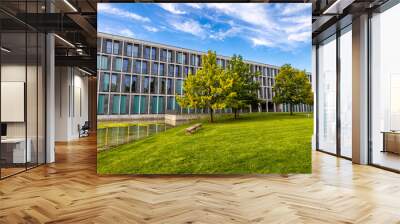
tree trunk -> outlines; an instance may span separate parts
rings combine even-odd
[[[210,108],[210,122],[213,123],[214,122],[213,115],[213,110],[214,109]]]
[[[234,110],[234,119],[237,119],[238,115],[238,109],[236,108],[232,109]]]
[[[293,105],[294,104],[290,103],[290,114],[292,117],[293,113]]]

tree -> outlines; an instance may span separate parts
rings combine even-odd
[[[297,104],[312,104],[313,98],[313,94],[311,89],[311,85],[309,81],[305,71],[301,71],[292,67],[290,64],[285,64],[280,68],[280,72],[278,74],[275,78],[275,83],[273,87],[274,96],[273,101],[278,104],[284,103],[289,105],[290,115],[293,115],[293,106]]]
[[[184,107],[209,109],[210,122],[214,122],[213,114],[216,109],[222,109],[226,107],[226,98],[232,97],[235,93],[231,91],[233,81],[221,67],[217,65],[216,53],[209,50],[207,54],[202,56],[202,68],[197,71],[196,74],[189,74],[185,80],[183,85],[184,91],[184,96],[177,96],[177,100],[180,106]]]
[[[228,106],[233,110],[235,120],[238,116],[239,109],[251,104],[259,102],[257,92],[260,87],[260,85],[256,78],[261,74],[258,72],[254,73],[250,71],[250,65],[243,63],[243,58],[239,55],[233,55],[227,67],[226,73],[228,77],[233,80],[233,84],[231,89],[234,94],[228,95],[226,102]]]

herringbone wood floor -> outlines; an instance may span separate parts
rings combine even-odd
[[[81,141],[57,145],[57,163],[40,167],[10,178],[0,181],[0,223],[173,223],[382,223],[400,223],[400,175],[371,167],[354,165],[348,161],[318,152],[313,152],[313,175],[296,175],[282,176],[278,175],[212,176],[163,176],[151,177],[123,176],[101,177],[96,175],[96,147],[94,138],[87,138]]]

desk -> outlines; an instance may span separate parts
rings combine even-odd
[[[1,153],[2,159],[3,159],[8,163],[18,164],[22,163],[31,162],[31,146],[32,144],[31,139],[28,138],[26,142],[28,143],[25,152],[25,138],[4,138],[6,139],[1,139],[2,152]]]
[[[384,131],[380,133],[384,134],[383,135],[383,148],[382,152],[390,152],[398,154],[400,154],[400,131]]]

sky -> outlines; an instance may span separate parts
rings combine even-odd
[[[288,63],[297,68],[311,71],[311,3],[193,3],[98,3],[98,31],[118,35],[180,47],[201,51],[214,50],[218,55],[231,56],[235,54],[242,55],[244,59],[279,66]]]

